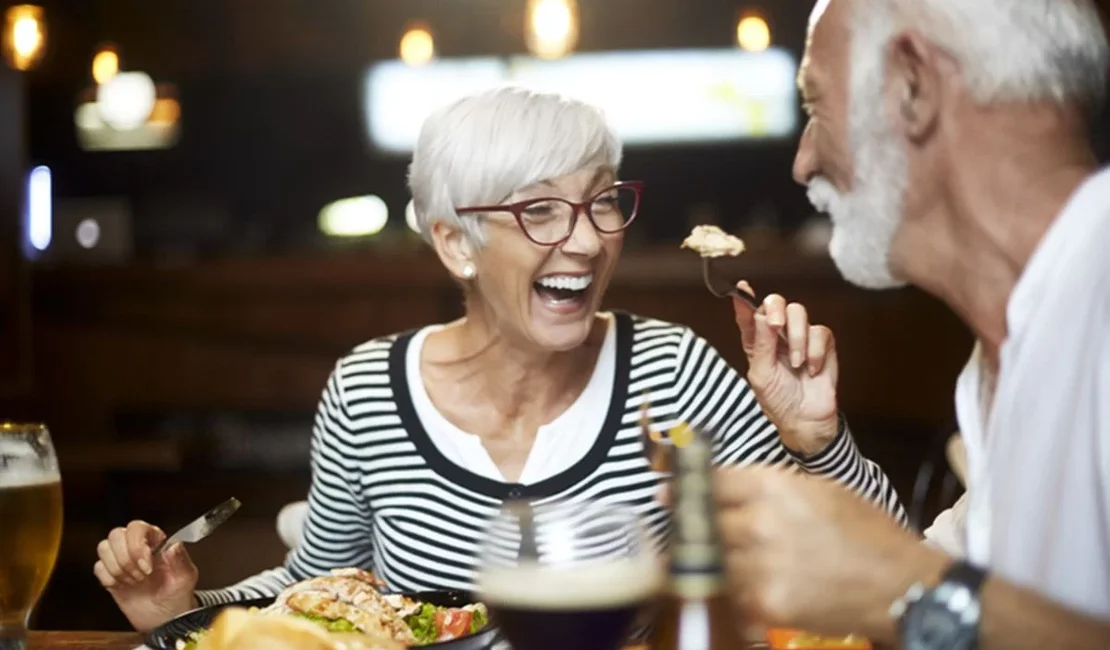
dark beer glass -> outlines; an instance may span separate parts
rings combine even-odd
[[[514,650],[618,650],[643,612],[656,597],[665,581],[664,568],[634,513],[595,502],[532,504],[522,501],[507,502],[486,530],[478,579],[478,595],[490,611],[492,620]]]

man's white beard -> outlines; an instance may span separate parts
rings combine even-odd
[[[907,284],[894,276],[889,266],[889,256],[895,234],[901,220],[908,173],[905,151],[889,127],[889,122],[883,110],[881,78],[881,73],[871,78],[879,83],[870,83],[854,88],[850,102],[851,116],[849,126],[853,170],[852,191],[842,195],[825,177],[816,177],[808,184],[808,197],[816,209],[829,215],[833,225],[830,253],[842,275],[853,284],[870,289],[896,288]]]

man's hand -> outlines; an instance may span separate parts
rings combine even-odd
[[[834,336],[829,328],[810,324],[806,307],[797,303],[788,304],[782,296],[773,293],[767,297],[758,311],[739,298],[733,298],[735,318],[749,363],[748,380],[766,415],[776,427],[785,446],[796,453],[809,457],[821,452],[835,439],[838,429],[838,417],[836,393],[838,370]],[[754,291],[745,280],[736,285],[739,290],[754,296]],[[779,336],[779,331],[785,331],[789,342],[783,341]]]
[[[798,628],[829,635],[863,634],[878,642],[894,642],[895,630],[887,608],[917,580],[933,585],[949,561],[945,555],[923,544],[881,512],[834,482],[777,468],[755,466],[719,471],[715,485],[731,595],[749,621],[768,626]]]

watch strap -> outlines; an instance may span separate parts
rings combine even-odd
[[[961,560],[953,563],[945,572],[941,577],[940,584],[947,583],[953,583],[961,585],[968,589],[971,593],[977,597],[988,574],[987,570],[969,563]]]

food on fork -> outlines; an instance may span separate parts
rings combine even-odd
[[[729,256],[736,257],[745,251],[745,244],[741,239],[725,232],[717,226],[711,225],[697,225],[682,243],[681,248],[688,248],[698,252],[701,257],[708,258]]]
[[[384,584],[372,573],[357,568],[332,569],[331,574],[307,579],[293,584],[280,593],[271,605],[249,612],[262,618],[291,619],[332,634],[351,634],[390,641],[399,647],[416,646],[453,639],[475,633],[488,625],[488,615],[483,604],[472,604],[461,607],[443,607],[417,601],[401,594],[382,594]],[[206,650],[207,646],[202,644],[216,628],[195,633],[177,643],[178,650]]]

